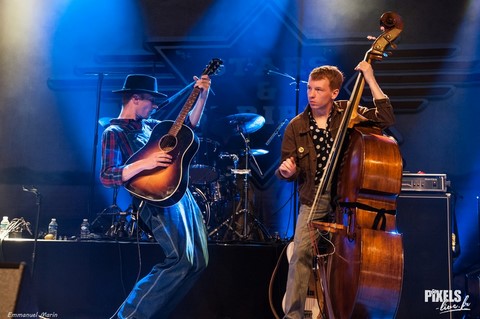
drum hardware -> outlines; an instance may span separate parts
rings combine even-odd
[[[261,116],[255,114],[243,113],[225,117],[229,124],[235,126],[235,130],[236,134],[241,136],[244,141],[244,148],[243,153],[245,157],[245,169],[238,169],[236,165],[231,171],[235,180],[237,175],[243,176],[243,194],[235,210],[230,217],[209,233],[209,237],[216,235],[224,227],[228,227],[224,237],[227,238],[230,234],[232,238],[236,237],[241,240],[248,240],[253,234],[253,230],[260,230],[259,236],[261,240],[265,240],[265,236],[269,239],[271,237],[266,229],[263,225],[251,211],[249,193],[250,188],[249,177],[251,173],[249,166],[250,158],[261,175],[263,174],[255,158],[255,153],[250,147],[250,139],[244,134],[255,132],[263,126],[265,119]],[[242,226],[241,232],[237,228],[237,226]],[[226,157],[225,153],[223,156]]]
[[[100,233],[110,238],[112,233],[112,228],[115,228],[116,217],[122,212],[122,209],[117,205],[118,187],[114,187],[113,192],[112,205],[106,208],[98,214],[96,218],[92,221],[91,225],[91,229],[93,233]],[[106,218],[110,219],[108,227],[106,224],[107,223]]]
[[[118,215],[118,220],[112,223],[112,224],[109,230],[107,231],[106,236],[113,238],[127,238],[131,236],[130,232],[127,227],[128,223],[127,218],[127,212],[119,212]]]
[[[119,212],[115,217],[115,220],[106,235],[107,236],[114,239],[150,241],[155,240],[151,232],[147,226],[139,219],[138,215],[131,205],[126,211]]]
[[[208,230],[210,222],[211,214],[211,207],[206,195],[200,188],[194,186],[190,186],[190,188],[191,192],[194,197],[196,202],[200,209],[201,210],[204,223]]]
[[[227,152],[222,152],[219,154],[219,158],[222,159],[227,158],[231,158],[233,160],[234,168],[237,168],[239,159],[238,155],[234,154],[226,153]]]
[[[209,190],[210,192],[210,196],[212,203],[213,204],[217,203],[221,203],[227,200],[226,197],[229,194],[227,185],[228,181],[224,179],[224,175],[221,175],[218,180],[210,184]]]
[[[218,142],[208,138],[199,137],[200,143],[199,150],[193,159],[190,168],[190,180],[192,184],[201,185],[205,185],[214,181],[219,178],[219,174],[216,165],[217,153],[219,149],[220,144]]]
[[[131,204],[126,210],[123,210],[117,205],[118,187],[114,187],[113,192],[113,203],[98,214],[96,218],[92,221],[91,226],[92,233],[101,234],[108,239],[121,239],[136,238],[137,234],[136,230],[138,228],[141,239],[150,239],[151,235],[140,227],[136,215]]]
[[[251,170],[249,169],[232,169],[230,170],[232,174],[237,175],[249,175],[251,174]]]

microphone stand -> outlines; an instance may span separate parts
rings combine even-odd
[[[97,153],[98,139],[99,121],[99,117],[101,102],[101,97],[102,85],[104,77],[107,73],[100,72],[98,73],[85,73],[88,75],[97,75],[98,77],[97,89],[96,110],[95,115],[93,144],[92,157],[92,163],[90,181],[90,199],[88,207],[88,212],[90,216],[91,214],[94,201],[95,187],[95,177],[96,167]]]
[[[38,239],[38,233],[39,223],[41,208],[41,195],[36,188],[32,186],[30,189],[29,189],[24,186],[22,187],[23,191],[34,193],[36,197],[37,213],[35,226],[34,235],[34,242],[32,254],[32,263],[31,272],[32,280],[34,277],[35,266],[36,260],[36,251]]]
[[[267,146],[271,143],[275,136],[279,136],[280,138],[280,133],[279,135],[280,130],[288,121],[288,119],[285,119],[284,121],[280,123],[276,129],[274,131],[265,144]]]
[[[304,83],[305,84],[309,82],[301,80],[299,74],[296,78],[292,76],[287,73],[283,73],[273,70],[270,69],[266,71],[267,76],[268,75],[273,74],[291,79],[294,81],[288,84],[290,85],[295,84],[295,114],[299,114],[299,99],[300,83]],[[296,225],[296,218],[298,213],[297,211],[298,209],[297,186],[298,188],[297,181],[294,182],[293,191],[293,216],[294,214],[293,223],[293,231],[295,231]],[[281,126],[278,127],[281,128]]]
[[[157,104],[157,109],[149,116],[154,119],[159,119],[154,115],[157,115],[158,111],[165,106],[169,104],[175,100],[187,90],[193,86],[196,82],[194,81],[190,83],[182,89],[170,97],[168,98],[158,105]]]

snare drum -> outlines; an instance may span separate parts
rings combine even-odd
[[[198,151],[195,156],[192,160],[190,167],[190,180],[192,184],[199,184],[204,185],[213,182],[218,179],[219,175],[217,168],[216,169],[217,164],[219,148],[220,144],[213,140],[206,138],[200,138],[200,145]]]

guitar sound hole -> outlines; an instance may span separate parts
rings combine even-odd
[[[159,148],[164,151],[167,152],[169,152],[175,148],[177,144],[177,140],[174,136],[168,135],[166,135],[162,137],[159,142]]]

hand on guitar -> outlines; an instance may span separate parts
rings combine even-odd
[[[202,75],[201,78],[194,76],[193,78],[196,82],[194,86],[195,87],[197,87],[201,89],[201,95],[206,95],[209,90],[211,82],[211,80],[208,75]]]
[[[142,159],[125,166],[122,175],[123,182],[128,180],[142,171],[152,169],[159,167],[168,167],[172,162],[172,156],[164,151],[158,151],[151,154],[147,156]]]
[[[189,115],[190,122],[193,128],[199,124],[208,95],[210,89],[211,81],[210,77],[205,74],[200,77],[195,76],[192,78],[196,81],[194,87],[200,89],[199,95],[194,107]]]
[[[144,170],[151,169],[158,167],[168,167],[172,162],[172,156],[169,154],[163,151],[159,151],[153,153],[147,157],[142,160],[141,159],[143,166]]]
[[[292,156],[284,161],[283,161],[280,166],[279,169],[280,174],[285,178],[288,178],[292,176],[296,173],[296,165],[295,160]]]

